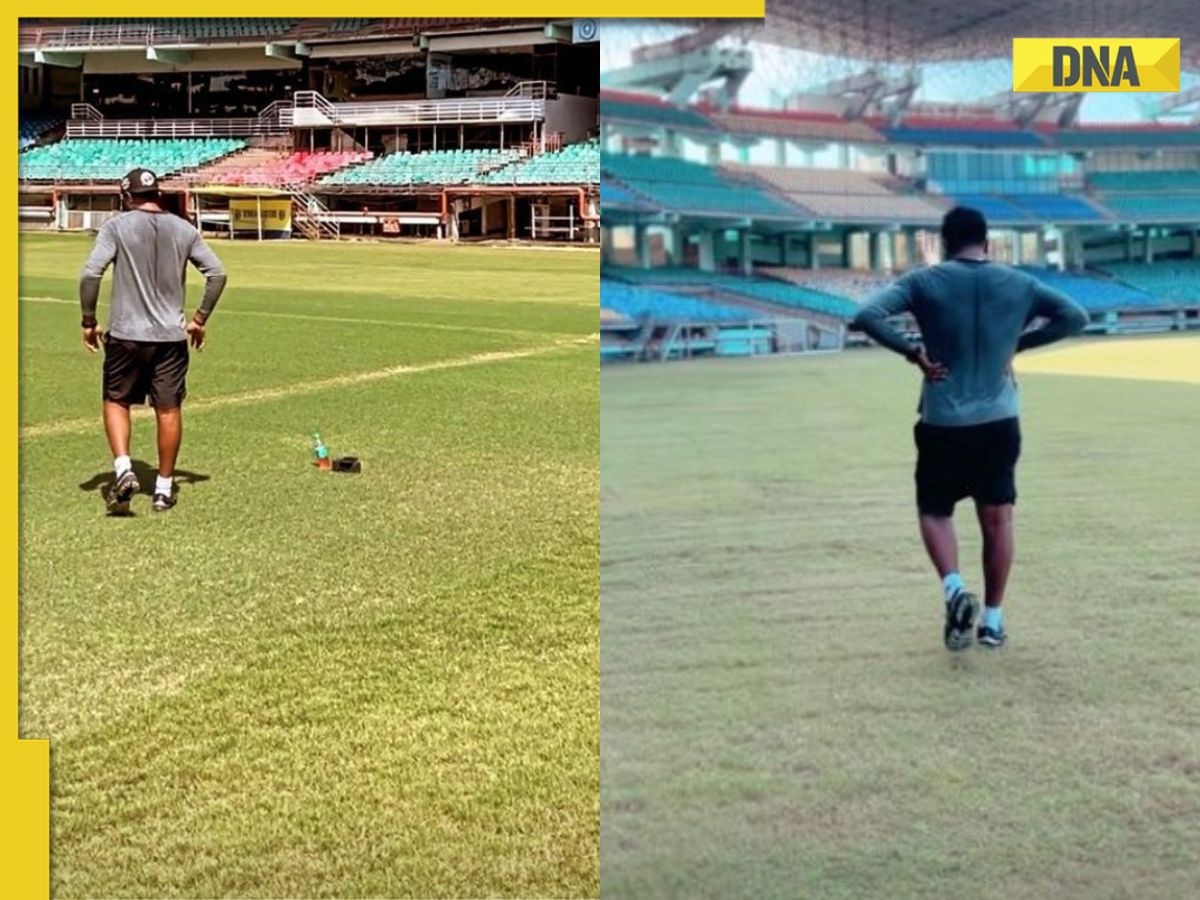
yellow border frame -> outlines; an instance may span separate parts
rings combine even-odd
[[[7,674],[1,718],[10,723],[10,739],[0,739],[0,770],[3,774],[4,820],[0,840],[4,855],[0,867],[8,896],[27,898],[49,896],[49,853],[50,741],[18,738],[18,474],[18,390],[17,219],[15,215],[18,191],[17,154],[12,149],[5,170],[6,195],[10,197],[3,242],[13,290],[0,326],[0,358],[4,358],[10,389],[3,393],[3,418],[9,428],[14,452],[4,470],[0,500],[4,513],[3,573],[11,594],[0,637],[4,645],[3,671]],[[516,0],[500,8],[493,3],[452,0],[437,5],[438,16],[522,17],[661,18],[763,18],[766,0],[733,0],[720,4],[705,0],[610,0],[595,10],[563,0]],[[329,6],[303,0],[283,6],[257,2],[218,2],[207,5],[208,16],[248,17],[252,16],[327,17]],[[68,2],[55,6],[54,15],[65,18],[83,18],[109,12],[84,3]],[[393,17],[398,10],[392,3],[364,2],[356,5],[354,13],[361,17]],[[17,111],[15,84],[11,83],[1,102],[12,137],[16,137]],[[45,11],[18,2],[17,25],[24,7],[29,15],[44,16]],[[16,27],[5,40],[13,57],[18,51]],[[127,12],[131,17],[161,13],[161,9]]]

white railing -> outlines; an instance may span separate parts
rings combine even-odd
[[[72,104],[70,108],[71,112],[71,118],[77,120],[90,120],[97,121],[103,119],[102,115],[95,107],[88,103],[81,102]]]
[[[556,85],[546,81],[524,81],[517,84],[507,92],[505,96],[539,100],[545,100],[556,95]]]
[[[137,48],[153,46],[201,46],[207,44],[232,44],[259,43],[282,37],[292,31],[291,27],[266,31],[259,34],[188,34],[163,26],[127,23],[118,25],[23,26],[18,31],[19,49],[25,51],[37,49],[44,50],[88,49],[96,47],[115,48]]]
[[[67,122],[66,133],[68,138],[160,137],[165,138],[266,136],[286,133],[287,128],[280,119],[253,117],[254,118],[192,119],[72,120]]]
[[[504,97],[376,102],[332,103],[315,91],[296,92],[293,110],[280,110],[281,121],[286,127],[315,127],[333,125],[366,126],[376,125],[384,126],[518,122],[541,121],[545,116],[545,99],[532,96],[536,89],[530,88],[531,96],[510,93]]]
[[[199,43],[197,39],[172,30],[154,26],[124,24],[126,25],[46,27],[25,27],[19,29],[19,49],[51,49],[104,47],[142,47],[156,45],[178,45]]]

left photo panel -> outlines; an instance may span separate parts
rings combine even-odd
[[[19,19],[19,627],[19,737],[50,740],[50,892],[54,897],[599,896],[599,44],[591,19]]]

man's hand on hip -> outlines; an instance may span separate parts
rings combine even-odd
[[[186,325],[186,332],[190,339],[191,345],[198,351],[202,350],[205,344],[206,334],[206,330],[205,325],[193,319]]]
[[[908,356],[909,360],[921,370],[926,380],[933,382],[939,382],[945,380],[949,374],[949,370],[943,363],[931,360],[928,356],[925,348],[921,347],[913,350]]]
[[[92,326],[86,326],[82,328],[82,337],[84,346],[89,352],[94,353],[98,352],[101,343],[103,339],[103,332],[97,324]]]

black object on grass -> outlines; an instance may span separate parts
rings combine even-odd
[[[362,469],[361,461],[356,457],[350,456],[333,459],[333,472],[356,473],[361,473]]]

